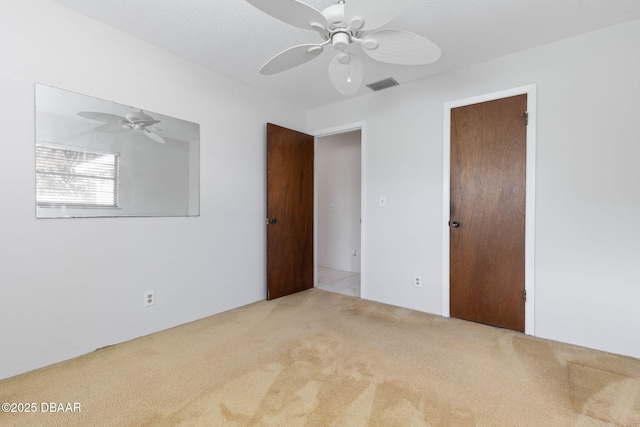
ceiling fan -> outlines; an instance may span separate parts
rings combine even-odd
[[[160,129],[153,127],[154,124],[160,123],[160,121],[154,119],[141,110],[128,113],[124,117],[112,114],[96,112],[78,112],[79,116],[105,123],[95,128],[97,132],[113,134],[127,132],[134,130],[139,132],[145,135],[154,141],[160,143],[165,143],[164,138],[157,133]]]
[[[321,11],[297,0],[245,0],[250,4],[262,11],[282,21],[301,28],[317,31],[324,41],[317,44],[305,44],[292,47],[278,54],[265,63],[259,71],[264,75],[270,75],[284,71],[314,59],[324,51],[325,46],[331,44],[338,52],[329,65],[329,78],[338,92],[346,96],[354,94],[362,84],[363,76],[363,62],[351,49],[352,44],[360,45],[364,53],[375,60],[391,64],[408,65],[424,65],[437,61],[441,55],[441,50],[436,44],[420,35],[402,30],[388,29],[375,30],[385,25],[395,17],[411,0],[341,0]]]

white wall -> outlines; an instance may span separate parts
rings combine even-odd
[[[298,109],[45,0],[5,0],[0,3],[0,115],[2,119],[4,155],[0,157],[0,192],[3,201],[0,233],[0,379],[86,353],[103,346],[128,340],[265,298],[265,121],[304,131],[305,115]],[[187,218],[35,219],[34,86],[38,82],[200,123],[201,201],[200,217]],[[143,309],[143,291],[156,290],[156,306]]]
[[[639,357],[640,293],[640,166],[640,138],[637,125],[640,114],[640,21],[637,20],[548,45],[308,112],[308,130],[324,129],[365,120],[367,132],[366,189],[366,256],[367,298],[414,309],[440,314],[442,291],[442,237],[447,219],[442,217],[442,154],[443,103],[535,83],[537,84],[537,118],[535,318],[536,336]],[[377,208],[377,196],[387,195],[387,208]],[[413,275],[422,275],[423,289],[413,287]]]
[[[352,131],[318,138],[316,147],[317,191],[317,230],[317,254],[319,266],[345,271],[360,272],[360,220],[361,198],[361,131]],[[356,255],[352,256],[352,249],[355,249]]]

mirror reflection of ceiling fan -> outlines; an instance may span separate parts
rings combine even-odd
[[[78,116],[105,123],[95,128],[96,132],[112,134],[128,132],[134,130],[139,132],[156,142],[164,144],[165,142],[164,138],[157,133],[162,130],[151,126],[160,122],[159,120],[155,120],[150,116],[141,110],[128,113],[124,117],[112,114],[96,112],[79,112]]]
[[[318,32],[324,41],[317,44],[305,44],[292,47],[278,54],[264,64],[259,73],[269,75],[284,71],[314,59],[324,51],[324,47],[331,44],[338,52],[329,65],[329,76],[333,85],[339,93],[346,96],[354,94],[360,88],[363,78],[363,62],[351,49],[352,44],[359,45],[364,53],[373,59],[382,62],[401,65],[424,65],[437,61],[441,55],[441,49],[431,41],[417,34],[405,31],[392,29],[381,29],[373,32],[389,22],[412,0],[341,0],[321,11],[297,0],[245,0],[262,11],[286,23],[302,28]]]

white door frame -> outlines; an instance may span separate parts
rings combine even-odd
[[[366,215],[365,205],[366,185],[366,175],[365,171],[366,165],[366,122],[362,121],[325,129],[316,130],[308,133],[315,137],[314,142],[314,286],[317,287],[317,253],[318,231],[317,224],[318,218],[317,157],[317,152],[318,138],[347,132],[361,130],[361,221],[360,228],[361,232],[360,247],[360,298],[366,299],[366,270],[365,265],[366,247],[365,243],[366,239],[365,233]]]
[[[451,110],[458,107],[525,94],[527,95],[528,124],[526,134],[527,143],[526,152],[526,191],[525,246],[525,289],[527,297],[525,305],[525,335],[535,335],[534,309],[535,297],[534,287],[535,235],[535,193],[536,127],[536,84],[520,87],[450,102],[444,103],[443,144],[443,240],[442,244],[443,264],[443,280],[442,316],[450,317],[450,232],[448,223],[450,215],[450,150]]]

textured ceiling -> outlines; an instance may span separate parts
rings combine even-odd
[[[57,3],[128,33],[166,50],[304,108],[312,108],[337,102],[344,99],[332,86],[326,69],[334,55],[330,47],[317,58],[296,68],[271,76],[262,76],[258,71],[263,64],[278,52],[295,45],[322,41],[317,33],[293,27],[267,15],[241,0],[52,0]],[[401,84],[543,44],[630,20],[640,18],[640,0],[414,0],[386,27],[407,30],[429,38],[442,48],[443,54],[439,62],[424,66],[402,66],[377,63],[364,55],[364,85],[354,97],[370,93],[365,85],[391,76]],[[304,0],[308,4],[320,10],[334,4],[333,0]]]

